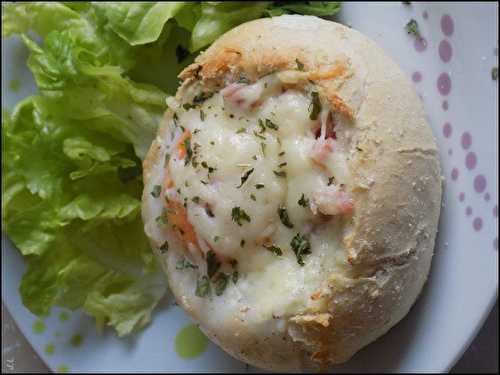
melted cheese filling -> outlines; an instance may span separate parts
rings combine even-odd
[[[198,241],[199,254],[180,240],[170,247],[199,267],[180,272],[192,273],[194,278],[206,272],[205,260],[199,255],[212,249],[223,263],[222,270],[230,270],[228,260],[237,260],[239,279],[237,283],[229,283],[224,295],[246,305],[260,305],[256,318],[268,318],[270,313],[282,317],[289,312],[309,311],[320,304],[310,298],[329,274],[346,262],[340,243],[342,226],[337,216],[318,215],[315,197],[329,188],[332,175],[341,182],[348,178],[345,156],[338,150],[328,153],[321,167],[310,158],[317,144],[315,133],[319,120],[310,120],[311,98],[306,92],[290,89],[285,91],[272,75],[244,88],[229,87],[215,94],[196,107],[176,110],[175,123],[166,139],[161,140],[164,146],[163,155],[170,154],[167,168],[157,166],[149,188],[157,183],[163,185],[162,194],[183,204]],[[300,265],[291,245],[292,240],[298,233],[308,238],[311,253],[303,256],[304,266]],[[146,221],[146,233],[158,239],[166,239],[166,231],[159,229],[154,217]],[[161,213],[164,200],[150,198],[149,203],[155,216]],[[268,249],[271,244],[282,249],[282,255],[277,255]],[[278,213],[285,210],[288,217],[286,226]],[[174,186],[163,186],[167,173]],[[245,217],[234,218],[234,209],[245,213]],[[181,137],[187,132],[191,134],[188,145]]]

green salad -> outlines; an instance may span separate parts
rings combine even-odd
[[[83,310],[95,318],[98,328],[109,324],[121,337],[143,327],[150,321],[153,310],[166,291],[166,285],[144,233],[140,214],[142,186],[142,160],[154,137],[159,120],[166,107],[165,98],[174,93],[178,85],[177,75],[197,54],[225,32],[239,24],[253,19],[291,13],[327,16],[335,15],[340,9],[340,2],[101,2],[42,2],[2,5],[2,38],[18,34],[30,52],[27,62],[38,87],[38,93],[19,102],[9,113],[2,113],[2,228],[24,256],[27,267],[20,286],[23,304],[36,315],[48,315],[53,306]]]

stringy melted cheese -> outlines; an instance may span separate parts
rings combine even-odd
[[[315,142],[313,130],[318,127],[318,122],[309,119],[311,100],[307,93],[295,90],[281,91],[281,87],[270,90],[261,80],[249,91],[255,101],[256,92],[260,92],[261,102],[254,108],[244,108],[231,103],[218,92],[196,108],[176,110],[176,125],[162,142],[165,147],[162,154],[171,153],[168,169],[175,186],[170,190],[180,202],[186,202],[188,218],[200,240],[206,241],[219,256],[238,261],[239,281],[235,284],[229,283],[223,296],[226,300],[233,299],[239,301],[237,307],[259,304],[259,308],[253,314],[254,319],[268,319],[270,314],[282,316],[291,311],[297,312],[312,308],[316,303],[309,298],[320,286],[326,275],[345,262],[345,255],[341,250],[339,226],[334,218],[322,223],[309,207],[300,206],[298,202],[302,195],[310,201],[315,191],[325,187],[334,171],[343,168],[341,174],[347,174],[343,156],[333,156],[334,160],[328,160],[326,170],[313,163],[310,154]],[[305,265],[300,267],[289,243],[297,233],[308,235],[312,254],[304,256]],[[186,165],[185,160],[180,158],[176,144],[182,132],[181,126],[191,132],[191,147],[195,153],[194,159],[199,165],[195,168],[192,161]],[[179,257],[186,256],[201,267],[196,270],[182,270],[194,280],[205,271],[203,258],[196,260],[185,249],[171,246],[170,251],[179,251]],[[166,231],[159,231],[153,217],[146,221],[146,234],[158,237],[159,244],[166,238]],[[232,219],[231,212],[234,207],[240,207],[249,215],[250,221],[241,220],[241,226]],[[293,229],[283,225],[278,214],[278,207],[286,208]],[[283,251],[283,256],[277,256],[262,246],[263,242],[277,246]],[[163,181],[165,169],[157,167],[155,176],[149,186]],[[278,126],[278,130],[266,128],[263,133],[258,119],[264,122],[268,119]],[[240,188],[242,176],[251,168],[255,169]],[[163,205],[162,199],[149,198],[149,205]],[[202,166],[202,162],[215,169],[211,174]],[[204,204],[209,204],[214,217],[208,215]],[[223,309],[232,310],[234,304],[227,304]],[[279,177],[279,172],[286,172],[286,177]],[[199,203],[192,202],[194,197],[199,197]],[[256,184],[263,184],[264,188],[258,189]],[[157,206],[153,212],[162,212]]]

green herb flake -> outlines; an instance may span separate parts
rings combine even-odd
[[[165,165],[168,164],[171,156],[169,153],[166,153],[165,156]]]
[[[201,203],[200,202],[200,200],[199,196],[194,196],[192,199],[193,202],[197,204]]]
[[[167,217],[166,219],[165,213],[161,213],[163,214],[155,218],[155,220],[158,225],[162,226],[167,224],[168,222]]]
[[[236,284],[239,278],[239,274],[237,270],[235,270],[234,272],[233,270],[232,276],[232,280],[234,284]]]
[[[287,165],[287,162],[282,162],[284,163],[281,163],[277,166],[280,168],[281,168]]]
[[[203,298],[209,296],[211,291],[210,286],[209,278],[205,275],[202,275],[197,281],[196,289],[195,291],[195,295],[201,298]]]
[[[220,239],[220,237],[216,235],[216,237],[215,235],[213,239],[215,243],[216,242]]]
[[[309,118],[312,120],[316,120],[322,108],[321,103],[318,92],[314,91],[310,93],[312,97],[311,101],[310,108],[312,108]]]
[[[266,119],[265,122],[266,127],[267,127],[273,130],[277,130],[279,129],[278,125],[275,124],[275,123],[268,119]]]
[[[249,79],[243,76],[239,78],[237,82],[237,83],[248,84],[250,83]]]
[[[241,178],[241,182],[239,186],[237,186],[237,188],[241,188],[245,182],[246,182],[250,175],[254,172],[254,168],[251,168],[243,174]]]
[[[161,253],[165,253],[167,252],[169,248],[169,244],[168,241],[165,241],[159,248],[159,249]]]
[[[278,211],[277,211],[281,221],[283,224],[284,225],[289,228],[293,228],[295,226],[291,222],[288,215],[286,208],[281,206],[281,207],[278,208]]]
[[[186,149],[185,165],[188,165],[192,158],[193,154],[193,152],[191,148],[191,142],[190,138],[186,138],[184,141],[184,145]]]
[[[253,131],[253,134],[258,138],[264,140],[266,140],[265,136],[263,136],[260,134],[259,134],[255,131]]]
[[[212,278],[220,267],[222,265],[221,264],[217,259],[215,252],[213,250],[209,250],[207,253],[206,257],[207,269],[207,274],[209,278]]]
[[[295,61],[297,65],[297,69],[300,71],[304,71],[304,64],[297,58],[296,57]]]
[[[260,128],[260,132],[258,133],[262,133],[265,132],[266,128],[266,127],[263,120],[262,119],[258,119],[258,124]]]
[[[241,239],[240,243],[240,247],[242,247],[242,249],[245,245],[246,241],[243,239]]]
[[[256,190],[257,189],[261,189],[265,187],[265,185],[261,183],[259,183],[255,185]]]
[[[161,192],[161,186],[159,185],[154,185],[153,190],[152,188],[151,194],[154,198],[158,198],[160,196]]]
[[[498,67],[493,67],[491,71],[491,76],[492,80],[498,80]]]
[[[422,38],[420,34],[418,24],[416,20],[414,19],[412,19],[406,24],[405,29],[407,33],[413,35],[419,39],[421,39]]]
[[[242,226],[242,221],[245,221],[250,222],[251,220],[247,213],[242,209],[239,207],[233,207],[231,214],[232,220],[236,222],[239,226]]]
[[[283,254],[282,250],[278,247],[274,245],[263,245],[264,248],[278,256],[281,256]]]
[[[298,264],[302,266],[305,264],[303,258],[306,255],[311,254],[310,248],[310,243],[307,237],[302,235],[299,233],[297,233],[292,240],[290,244],[290,245],[296,256]]]
[[[332,176],[328,178],[328,181],[327,186],[328,186],[332,185],[335,181],[335,177],[333,176]]]
[[[190,268],[193,269],[197,269],[198,267],[198,266],[191,263],[183,257],[176,262],[176,269],[178,270],[182,270]]]
[[[203,110],[200,110],[200,120],[203,121],[205,120],[205,114]]]
[[[202,92],[194,97],[193,99],[193,103],[197,104],[201,104],[202,103],[213,96],[215,94],[212,92]]]
[[[273,172],[276,176],[281,178],[285,178],[287,175],[285,171],[273,171]]]
[[[254,201],[256,201],[256,198],[254,194],[250,194],[250,198]]]
[[[246,133],[246,129],[242,127],[243,128],[241,128],[236,131],[236,134]]]
[[[282,156],[285,155],[285,151],[281,151],[278,155],[278,156]]]
[[[224,273],[219,273],[216,280],[215,281],[214,286],[215,290],[215,294],[218,296],[222,295],[227,286],[229,277]]]
[[[300,206],[307,207],[309,206],[309,199],[305,198],[305,196],[303,192],[302,195],[300,199],[299,198],[298,203]]]

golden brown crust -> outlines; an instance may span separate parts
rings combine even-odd
[[[347,187],[355,201],[354,217],[343,239],[344,248],[348,261],[345,272],[333,274],[324,282],[323,288],[312,295],[310,299],[322,302],[320,311],[297,314],[287,319],[287,334],[282,337],[272,328],[254,327],[235,318],[221,328],[185,294],[179,274],[175,272],[175,255],[169,253],[165,259],[169,281],[178,302],[201,326],[208,336],[232,355],[259,367],[281,371],[320,368],[347,360],[357,351],[383,334],[405,316],[417,297],[427,277],[430,266],[440,209],[441,191],[440,169],[435,142],[426,120],[422,106],[411,85],[397,66],[375,44],[359,33],[338,24],[313,17],[297,16],[283,16],[249,22],[226,33],[179,75],[185,81],[177,95],[181,97],[194,81],[208,87],[222,87],[242,76],[255,80],[273,71],[296,71],[296,78],[313,81],[323,99],[329,103],[334,111],[350,119],[351,131],[349,145],[351,151],[357,147],[348,164],[352,175]],[[144,163],[145,182],[157,156],[155,142]],[[297,59],[304,67],[304,72],[297,72]]]

